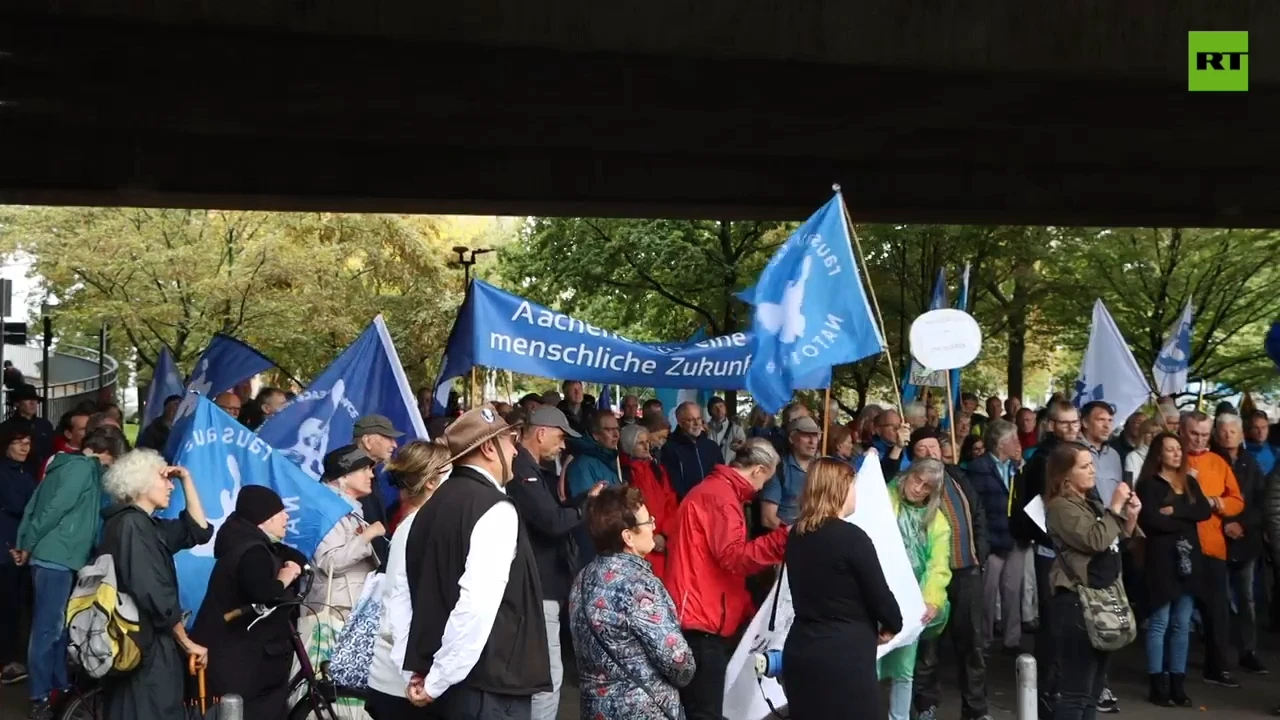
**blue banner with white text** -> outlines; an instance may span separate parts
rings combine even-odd
[[[745,374],[751,362],[753,339],[749,331],[694,341],[662,344],[638,342],[542,306],[475,279],[449,339],[444,368],[437,384],[459,377],[477,365],[550,378],[643,387],[688,389],[725,390],[745,388]],[[806,389],[824,389],[830,382],[829,367],[805,377],[798,387]]]

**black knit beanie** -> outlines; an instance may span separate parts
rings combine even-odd
[[[283,502],[276,492],[269,487],[257,485],[248,485],[241,488],[237,498],[235,510],[236,514],[253,525],[261,524],[285,509]]]

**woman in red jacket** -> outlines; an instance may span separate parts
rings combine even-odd
[[[666,470],[651,454],[649,432],[638,423],[622,428],[620,439],[620,461],[624,481],[639,490],[654,521],[655,547],[646,557],[652,567],[653,574],[660,580],[664,580],[667,561],[667,550],[670,537],[670,530],[675,525],[678,501]]]
[[[669,547],[665,583],[680,618],[682,630],[696,660],[697,671],[693,679],[680,693],[689,720],[721,720],[727,663],[733,651],[732,639],[755,612],[746,583],[749,576],[783,562],[788,529],[785,524],[756,539],[750,539],[742,506],[753,498],[774,474],[780,458],[769,440],[752,437],[741,446],[731,465],[715,465],[709,476],[691,490],[679,507]]]

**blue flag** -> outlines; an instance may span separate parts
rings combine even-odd
[[[478,280],[473,280],[449,337],[443,367],[436,383],[435,412],[442,412],[449,382],[478,365],[543,377],[628,386],[708,390],[744,388],[753,344],[752,333],[741,332],[710,338],[703,332],[694,336],[698,339],[666,343],[639,342],[542,306]],[[804,389],[825,388],[830,384],[830,367],[824,367],[800,380],[797,386]]]
[[[185,396],[176,414],[175,421],[189,416],[195,411],[197,397],[214,398],[220,393],[232,390],[238,384],[276,366],[256,349],[230,336],[219,333],[214,336],[196,363],[183,392]],[[172,462],[177,449],[176,434],[172,434],[163,454]]]
[[[1275,322],[1271,326],[1264,340],[1264,350],[1267,355],[1275,364],[1278,370],[1280,370],[1280,322]]]
[[[197,397],[195,412],[174,425],[173,435],[179,439],[174,463],[185,467],[191,472],[210,523],[216,531],[234,509],[239,490],[246,485],[263,485],[271,488],[280,496],[290,517],[284,541],[308,557],[312,556],[321,540],[352,508],[343,498],[302,472],[252,431],[242,426],[207,399]],[[215,560],[213,555],[216,540],[176,555],[181,607],[194,615],[203,600]],[[180,485],[172,496],[170,506],[160,514],[172,519],[187,506]]]
[[[323,469],[323,458],[326,453],[352,442],[354,424],[362,416],[377,414],[387,417],[398,431],[405,433],[409,440],[428,437],[425,425],[384,321],[380,314],[354,343],[350,346],[290,404],[267,420],[259,430],[259,435],[313,478],[319,478]]]
[[[214,336],[196,363],[186,385],[187,392],[195,392],[211,399],[220,393],[232,390],[240,383],[276,365],[255,349],[243,342],[227,335],[219,333]],[[184,417],[190,413],[192,399],[187,397],[178,416]]]
[[[163,414],[165,399],[175,395],[183,395],[183,382],[169,348],[165,346],[161,350],[156,363],[152,379],[147,392],[142,425],[143,430],[147,427],[158,417]]]
[[[274,367],[274,363],[251,346],[235,338],[219,333],[213,337],[194,367],[188,384],[188,388],[211,398],[222,392],[232,390],[238,384]]]
[[[1188,298],[1183,313],[1170,331],[1168,339],[1158,355],[1152,369],[1156,383],[1155,390],[1159,396],[1173,396],[1182,392],[1187,384],[1191,357],[1191,349],[1193,318],[1193,309],[1192,300]]]
[[[912,357],[902,380],[902,399],[904,404],[914,401],[919,393],[921,384],[928,387],[934,387],[935,374],[939,383],[946,381],[945,372],[927,373],[925,368]],[[944,268],[939,268],[928,310],[938,310],[946,307],[946,285],[945,272]]]
[[[839,192],[790,237],[769,262],[754,288],[753,354],[746,378],[747,388],[766,411],[776,413],[793,397],[798,378],[882,352],[884,341],[875,321],[855,262],[844,217],[842,199]]]
[[[611,397],[613,389],[609,384],[603,384],[600,389],[600,393],[597,399],[597,409],[603,411],[611,412],[613,403]]]

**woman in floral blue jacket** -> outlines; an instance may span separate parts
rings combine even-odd
[[[580,680],[582,720],[676,720],[683,717],[678,691],[692,679],[696,668],[694,658],[681,632],[671,598],[644,558],[654,547],[653,520],[638,489],[628,487],[606,488],[587,505],[586,525],[598,554],[576,577],[570,593],[569,615]]]

